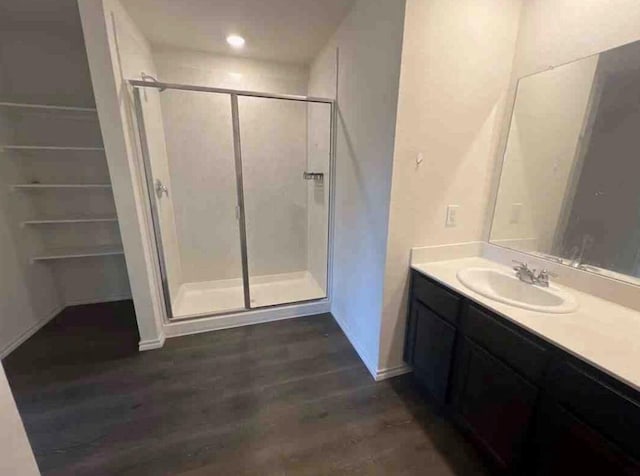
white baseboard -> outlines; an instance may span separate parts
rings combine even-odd
[[[396,367],[379,370],[376,373],[375,377],[374,377],[376,381],[380,381],[408,373],[412,371],[412,368],[405,364]]]
[[[283,307],[263,309],[234,314],[216,316],[186,320],[179,320],[166,323],[163,327],[166,337],[169,338],[201,333],[249,325],[257,324],[318,314],[327,313],[330,309],[330,304],[327,300],[321,302],[302,304]]]
[[[139,343],[139,351],[146,351],[159,349],[163,347],[165,342],[165,335],[163,334],[156,339],[146,340],[145,341],[141,340]]]
[[[411,367],[404,364],[398,366],[385,369],[377,369],[377,365],[375,365],[369,361],[371,359],[362,351],[362,345],[358,340],[354,338],[353,334],[348,326],[334,314],[334,318],[351,344],[354,349],[369,372],[373,379],[377,382],[408,373],[412,371]]]
[[[33,335],[64,310],[65,304],[57,306],[43,318],[39,320],[18,336],[2,349],[0,349],[0,360],[3,359],[24,342]]]
[[[65,307],[84,305],[104,303],[120,301],[125,300],[131,300],[132,298],[131,294],[124,294],[122,295],[117,295],[99,298],[86,299],[72,300],[67,300],[65,303]]]
[[[371,375],[374,380],[377,380],[377,366],[370,362],[369,363],[369,358],[362,349],[362,344],[354,337],[352,332],[348,325],[340,319],[334,314],[334,318],[338,324],[342,331],[349,341],[363,363]]]

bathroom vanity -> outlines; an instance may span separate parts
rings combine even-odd
[[[468,258],[413,266],[404,359],[413,368],[414,376],[428,395],[483,451],[501,470],[518,474],[640,474],[640,375],[636,369],[640,361],[630,362],[640,351],[627,333],[640,330],[640,322],[636,312],[576,291],[579,308],[572,313],[558,314],[522,309],[490,299],[467,288],[456,276],[459,271],[474,265],[506,269],[482,258]]]

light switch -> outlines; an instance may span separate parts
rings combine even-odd
[[[457,217],[459,206],[457,205],[448,205],[447,208],[446,213],[446,217],[445,226],[448,227],[456,227],[457,225]]]
[[[512,224],[517,224],[520,222],[522,209],[523,205],[522,203],[512,203],[510,216],[509,223]]]

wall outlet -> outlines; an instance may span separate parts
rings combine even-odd
[[[457,205],[449,205],[447,206],[446,215],[445,226],[448,227],[456,227],[457,225],[457,216],[459,208],[459,206]]]
[[[520,222],[521,218],[522,211],[523,205],[522,203],[512,203],[509,221],[510,224],[517,224]]]

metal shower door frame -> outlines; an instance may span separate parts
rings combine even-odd
[[[176,320],[173,311],[160,225],[160,217],[154,194],[154,180],[147,138],[140,94],[141,88],[154,88],[160,91],[173,90],[226,94],[230,97],[231,107],[237,198],[242,270],[244,309],[208,313],[179,319],[185,321],[213,316],[239,314],[252,310],[299,304],[328,298],[330,286],[331,252],[333,220],[334,187],[335,133],[337,111],[335,101],[331,99],[294,95],[275,94],[210,87],[145,80],[129,80],[129,85],[133,87],[135,116],[138,130],[144,175],[150,207],[152,227],[158,260],[161,284],[167,318],[171,321]],[[327,249],[327,267],[326,298],[291,302],[268,306],[251,307],[245,208],[244,195],[243,170],[238,97],[249,97],[326,104],[330,106],[330,151],[329,155],[330,187],[328,196]]]
[[[238,98],[237,94],[230,94],[231,104],[233,133],[234,151],[234,157],[236,177],[237,204],[239,212],[238,215],[238,221],[240,240],[242,270],[243,290],[245,310],[251,309],[250,284],[249,280],[248,257],[248,250],[246,228],[246,220],[244,196],[243,168],[240,129]]]

